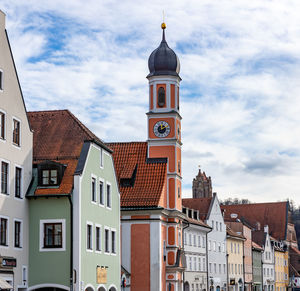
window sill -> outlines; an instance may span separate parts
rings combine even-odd
[[[6,244],[0,244],[0,247],[8,247],[8,245]]]
[[[12,145],[18,149],[21,149],[21,146],[15,143],[12,143]]]
[[[9,196],[10,194],[9,193],[5,193],[1,192],[2,196],[3,195]]]
[[[92,253],[93,251],[93,249],[86,249],[86,251]]]

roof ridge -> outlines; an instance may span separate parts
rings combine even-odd
[[[57,112],[61,111],[60,112],[66,111],[64,112],[71,112],[67,109],[56,109],[52,110],[48,110],[32,111],[27,111],[27,114],[34,113],[46,113]]]

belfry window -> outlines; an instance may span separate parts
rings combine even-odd
[[[160,87],[158,91],[158,106],[160,107],[164,107],[165,105],[166,100],[166,96],[165,89],[162,87]]]

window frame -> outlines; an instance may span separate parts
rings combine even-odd
[[[23,167],[19,166],[20,165],[15,165],[15,180],[14,187],[15,193],[14,197],[18,199],[23,199]],[[20,170],[19,185],[19,193],[17,193],[17,170]]]
[[[0,248],[8,248],[9,246],[9,217],[1,215],[0,218]],[[2,228],[2,220],[6,220],[6,224],[5,228],[6,226],[5,233],[5,241],[6,242],[2,243],[2,234],[3,233]]]
[[[111,210],[112,208],[112,186],[110,182],[106,182],[106,208]],[[107,190],[109,189],[110,191]]]
[[[55,186],[59,185],[59,173],[58,169],[54,168],[51,168],[47,169],[41,169],[41,182],[43,187],[51,186]],[[51,178],[55,176],[52,176],[51,173],[52,171],[56,171],[56,183],[55,184],[49,183],[51,182]],[[44,172],[48,172],[48,181],[47,185],[43,180],[44,178],[43,174]]]
[[[91,202],[94,204],[98,203],[97,202],[97,178],[96,176],[92,174],[91,177]]]
[[[111,249],[110,251],[111,255],[117,255],[117,234],[116,229],[111,228],[110,235],[111,240],[110,241]],[[114,235],[114,241],[113,238],[113,233]]]
[[[12,144],[18,148],[22,147],[21,146],[21,120],[17,118],[14,115],[12,118]],[[17,123],[19,125],[17,133],[15,133],[15,123]],[[17,139],[15,142],[15,135]]]
[[[44,226],[44,239],[43,248],[47,249],[50,248],[61,248],[62,246],[62,223],[60,222],[47,222],[49,223],[44,223],[43,228]],[[47,241],[47,237],[49,237],[49,236],[46,231],[47,227],[47,226],[51,226],[52,233],[51,236],[52,240],[52,244],[50,244],[48,245]],[[59,238],[60,243],[59,244],[55,244],[56,234],[56,227],[58,227],[58,225],[61,229],[61,233],[59,235],[58,233],[60,240]]]
[[[104,253],[106,254],[110,254],[110,229],[108,227],[104,227]]]
[[[102,226],[98,224],[95,224],[95,252],[97,253],[101,253],[102,251]],[[97,229],[99,229],[99,238],[98,240],[98,236]],[[98,247],[99,245],[99,249]]]
[[[0,69],[0,92],[3,92],[3,85],[4,81],[3,83],[4,74],[3,69]]]
[[[99,160],[100,164],[100,168],[103,169],[104,167],[104,152],[103,148],[100,147],[100,151],[99,149],[100,153],[100,162]]]
[[[105,183],[103,179],[99,178],[98,188],[99,190],[99,204],[102,208],[103,207],[105,206]],[[102,199],[101,198],[100,184],[101,186],[102,184]],[[102,202],[104,203],[101,203],[101,200],[102,200]]]
[[[89,252],[93,252],[93,223],[91,222],[87,222],[86,225],[86,251]],[[89,230],[91,231],[89,237]]]
[[[5,142],[6,140],[6,112],[4,110],[0,109],[0,141]]]
[[[18,219],[14,219],[14,248],[17,249],[22,249],[23,247],[23,221]],[[16,245],[16,223],[19,223],[19,245]]]
[[[0,193],[5,195],[9,195],[10,193],[10,182],[9,184],[10,178],[10,162],[6,160],[2,159],[0,161],[1,163],[0,174],[0,187],[1,185]],[[3,174],[2,170],[3,164],[7,164],[6,181],[6,192],[4,192],[2,191],[3,183]]]
[[[41,219],[40,222],[40,246],[39,251],[42,252],[61,251],[65,251],[66,249],[66,219]],[[56,224],[61,223],[62,227],[62,236],[61,234],[62,246],[60,247],[44,247],[44,236],[45,236],[44,232],[45,228],[44,225],[50,223],[54,223],[52,224],[58,223]]]

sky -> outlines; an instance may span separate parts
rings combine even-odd
[[[181,79],[180,95],[182,122],[182,155],[183,197],[192,197],[192,179],[197,175],[199,167],[212,179],[213,191],[218,193],[218,198],[246,198],[253,202],[277,201],[291,199],[300,204],[300,0],[264,0],[168,0],[162,1],[50,0],[1,0],[0,8],[6,15],[6,25],[26,105],[28,111],[60,109],[68,109],[105,142],[128,141],[145,141],[147,137],[147,120],[145,114],[148,110],[148,56],[161,43],[161,26],[164,11],[166,26],[166,41],[179,57],[181,65]]]

